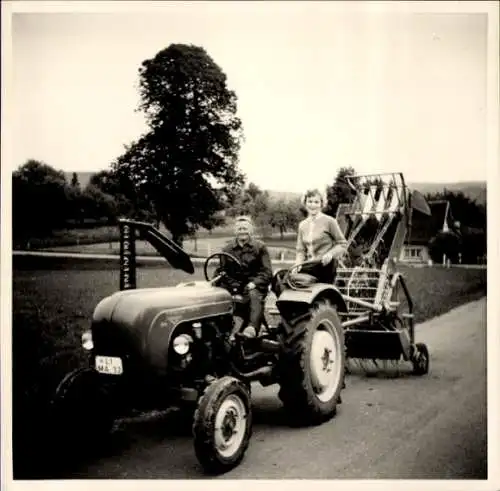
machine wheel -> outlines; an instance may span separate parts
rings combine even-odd
[[[430,358],[428,348],[426,344],[422,343],[416,343],[413,355],[411,360],[413,367],[413,373],[416,375],[426,375],[429,371]]]
[[[86,453],[90,450],[90,445],[96,446],[111,430],[113,426],[115,413],[113,409],[112,399],[104,389],[99,380],[99,374],[92,368],[81,368],[71,372],[65,376],[58,386],[51,404],[51,421],[55,431],[55,437],[64,452],[70,446],[76,450]]]
[[[236,378],[227,376],[213,382],[209,385],[200,399],[194,418],[193,430],[195,454],[206,472],[212,474],[221,474],[227,472],[235,467],[241,462],[248,447],[252,431],[251,399],[246,386]]]
[[[293,344],[291,352],[284,361],[283,367],[285,371],[282,380],[279,395],[287,412],[292,416],[294,422],[304,425],[315,425],[320,424],[332,418],[336,413],[336,407],[340,402],[340,394],[344,386],[345,368],[345,362],[344,332],[335,307],[323,301],[315,307],[310,318],[299,323],[294,330],[304,329],[304,333]]]

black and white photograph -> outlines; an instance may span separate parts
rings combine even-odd
[[[211,487],[214,480],[234,480],[236,485],[319,486],[358,489],[376,483],[391,487],[451,489],[499,490],[499,340],[497,280],[488,270],[498,272],[499,148],[499,2],[251,1],[97,1],[2,1],[2,290],[2,481],[8,491],[22,485],[115,486],[177,486],[176,480]]]

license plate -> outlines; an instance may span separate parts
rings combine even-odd
[[[95,361],[95,366],[97,371],[104,374],[119,375],[123,373],[123,367],[121,358],[116,357],[100,356],[96,356]]]

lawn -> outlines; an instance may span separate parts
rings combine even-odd
[[[16,464],[27,472],[26,463],[35,459],[29,450],[35,452],[42,438],[39,431],[43,424],[43,404],[57,383],[66,371],[83,363],[84,359],[79,347],[79,339],[84,328],[88,327],[93,310],[101,298],[117,290],[119,278],[116,261],[79,261],[60,259],[22,258],[16,257],[13,267],[13,391]],[[486,270],[468,269],[420,268],[402,267],[416,306],[416,322],[427,320],[467,301],[486,295]],[[141,267],[138,273],[138,286],[151,287],[171,285],[194,277],[170,268],[149,265]],[[197,267],[194,278],[202,279],[201,268]]]
[[[25,249],[36,250],[50,250],[62,252],[78,252],[104,254],[117,254],[119,250],[119,231],[118,226],[98,226],[100,227],[65,229],[54,231],[53,236],[42,238],[32,238],[28,241],[14,241],[14,249],[21,250]],[[208,257],[211,253],[219,251],[233,235],[233,228],[229,225],[218,227],[210,232],[203,229],[198,231],[195,238],[186,238],[182,246],[190,255]],[[285,233],[282,239],[280,234],[267,232],[263,235],[257,230],[258,237],[265,242],[273,259],[284,257],[284,259],[293,259],[295,254],[296,233]],[[142,241],[137,241],[137,253],[143,255],[156,255],[156,251],[147,243]],[[162,233],[166,233],[166,228],[162,225],[158,228]]]
[[[183,244],[183,249],[192,256],[203,257],[207,257],[212,254],[221,250],[231,238],[230,236],[203,237],[202,238],[185,240]],[[119,242],[114,240],[110,242],[103,242],[87,244],[55,246],[46,247],[45,250],[49,251],[92,254],[111,254],[115,255],[119,254],[120,247]],[[295,237],[286,237],[282,240],[279,238],[261,238],[267,246],[270,255],[273,260],[281,258],[286,260],[295,259]],[[158,255],[157,251],[146,241],[136,240],[136,250],[138,255],[149,256],[153,256]]]

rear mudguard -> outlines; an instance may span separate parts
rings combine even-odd
[[[310,288],[300,290],[288,289],[284,290],[277,300],[276,304],[281,316],[285,321],[289,322],[295,318],[304,314],[314,302],[324,299],[329,300],[332,304],[336,306],[338,311],[343,312],[347,312],[347,308],[346,303],[338,289],[332,285],[322,284],[313,284]]]

